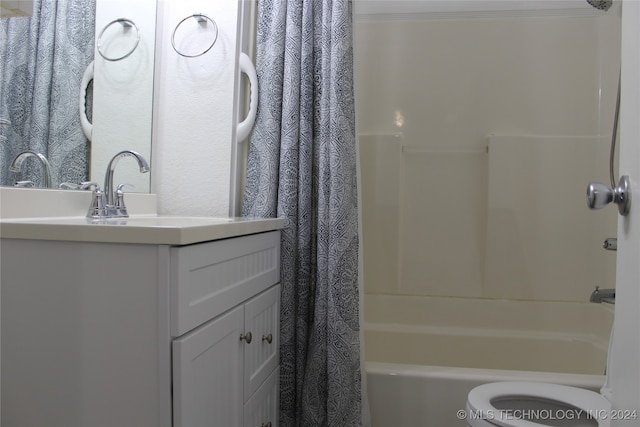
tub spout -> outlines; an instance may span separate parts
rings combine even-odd
[[[601,303],[605,302],[606,303],[615,304],[615,289],[601,289],[597,286],[596,286],[590,297],[589,301],[592,303]]]

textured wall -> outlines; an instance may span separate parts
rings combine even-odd
[[[157,43],[154,110],[153,191],[158,194],[159,213],[218,216],[227,216],[229,212],[229,199],[231,168],[231,146],[235,133],[234,101],[237,67],[237,54],[238,1],[234,0],[208,2],[203,0],[173,1],[159,1],[158,39]],[[182,19],[195,13],[203,13],[214,19],[218,26],[218,39],[209,52],[196,58],[186,58],[177,54],[172,47],[171,40],[174,29]],[[176,45],[190,53],[197,53],[198,49],[204,50],[212,34],[207,31],[197,32],[193,25],[193,19],[188,19],[176,34]]]

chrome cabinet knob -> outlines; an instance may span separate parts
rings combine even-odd
[[[271,333],[265,336],[263,334],[262,338],[262,342],[267,341],[267,343],[271,344],[273,339],[273,337]]]
[[[241,342],[243,340],[248,344],[250,344],[252,340],[252,333],[250,332],[245,333],[247,334],[241,334],[240,337]]]
[[[618,210],[621,215],[625,216],[630,212],[631,201],[630,182],[628,176],[622,176],[616,188],[612,188],[602,183],[593,182],[588,185],[586,197],[587,199],[587,204],[590,209],[600,209],[606,206],[612,202],[618,205]]]

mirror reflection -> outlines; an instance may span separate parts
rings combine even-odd
[[[91,180],[103,185],[106,166],[114,155],[123,150],[137,150],[149,161],[151,152],[151,129],[156,0],[34,0],[31,16],[0,17],[0,185],[77,189],[80,182]],[[135,167],[122,166],[124,176],[115,178],[120,183],[131,184],[135,191],[149,191],[149,177],[139,178]],[[97,53],[96,43],[100,37],[102,55]]]
[[[12,171],[11,164],[22,153],[31,151],[45,157],[50,165],[51,182],[49,187],[56,187],[63,182],[77,183],[86,179],[88,171],[88,142],[80,126],[78,107],[80,81],[86,68],[94,57],[95,1],[51,0],[34,0],[32,16],[0,18],[1,43],[0,116],[4,120],[0,128],[2,142],[0,150],[0,185],[12,185],[19,180],[23,186],[44,187],[47,175],[41,158],[35,155],[21,158],[18,162],[19,172]]]

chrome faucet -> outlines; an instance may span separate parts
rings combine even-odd
[[[44,155],[40,153],[31,150],[27,150],[22,152],[15,157],[10,166],[10,171],[15,172],[20,172],[22,167],[23,162],[29,157],[34,157],[39,160],[42,166],[44,174],[44,182],[43,184],[45,188],[51,188],[52,184],[52,180],[50,164]]]
[[[611,304],[615,304],[615,289],[601,289],[597,286],[596,286],[590,297],[589,301],[592,303],[601,303],[603,302]]]
[[[122,197],[118,197],[113,181],[114,177],[114,171],[117,164],[120,159],[126,157],[132,157],[137,160],[141,173],[145,173],[149,172],[150,168],[148,163],[140,153],[132,150],[125,150],[116,154],[110,161],[106,170],[104,187],[105,207],[107,211],[107,216],[112,217],[121,217],[128,216],[123,204]],[[117,200],[119,200],[122,206],[118,206]]]

